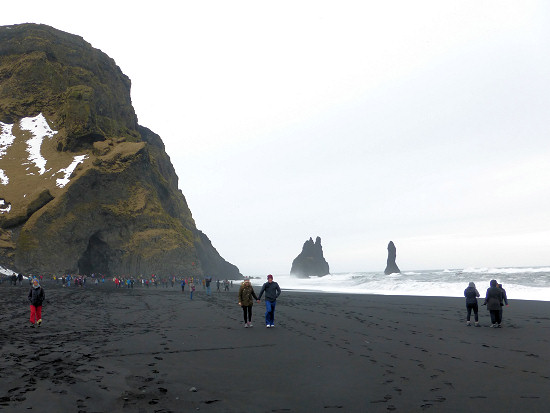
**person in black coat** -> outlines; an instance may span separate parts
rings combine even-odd
[[[501,328],[501,317],[500,313],[501,307],[501,302],[503,301],[503,297],[502,290],[498,288],[496,280],[490,280],[490,286],[487,290],[485,300],[483,305],[487,305],[487,309],[489,310],[491,318],[491,323],[492,323],[490,327],[497,328]]]
[[[34,278],[32,281],[32,286],[29,292],[28,297],[30,304],[30,317],[31,327],[34,327],[35,325],[40,326],[42,322],[42,305],[45,298],[45,294],[44,290],[40,285],[38,279]]]

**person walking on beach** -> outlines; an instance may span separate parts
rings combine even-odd
[[[253,326],[251,322],[252,314],[253,298],[259,301],[250,282],[251,281],[247,279],[242,282],[238,294],[239,305],[243,308],[244,325],[245,329]]]
[[[273,282],[273,277],[270,273],[267,277],[268,282],[264,283],[261,289],[258,298],[258,302],[264,293],[265,291],[266,299],[265,297],[266,308],[265,319],[267,328],[271,328],[275,327],[274,322],[274,317],[276,304],[276,300],[281,293],[281,290],[277,282]]]
[[[193,297],[193,294],[195,290],[195,286],[193,281],[191,281],[189,285],[190,291],[190,298],[192,301]]]
[[[500,304],[501,305],[500,310],[500,316],[501,322],[502,324],[503,316],[503,307],[504,305],[508,306],[508,302],[506,292],[504,288],[503,289],[502,284],[497,284],[497,286],[502,292],[502,300]]]
[[[184,278],[182,278],[181,281],[181,285],[182,293],[184,293],[185,285],[186,283]]]
[[[40,326],[42,322],[42,305],[45,298],[45,294],[44,290],[40,285],[38,279],[34,278],[32,282],[32,286],[28,294],[28,299],[30,303],[30,319],[31,327]]]
[[[490,280],[490,286],[487,290],[485,300],[483,305],[487,305],[487,309],[489,310],[491,318],[491,323],[492,323],[490,327],[497,328],[501,328],[501,321],[500,314],[502,298],[502,291],[498,288],[496,280]]]
[[[470,282],[468,287],[464,290],[464,296],[466,297],[467,319],[466,325],[470,326],[471,324],[470,320],[472,309],[474,313],[475,325],[476,327],[480,327],[479,323],[478,314],[478,306],[477,297],[480,297],[480,294],[476,288],[474,282]]]

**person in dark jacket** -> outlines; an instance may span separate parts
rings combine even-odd
[[[259,302],[259,301],[251,284],[248,279],[241,284],[238,295],[239,305],[243,308],[244,326],[246,328],[254,326],[251,324],[252,315],[253,298]]]
[[[502,289],[498,288],[496,280],[490,280],[490,286],[487,290],[485,300],[483,305],[487,305],[487,309],[489,310],[491,318],[491,323],[492,323],[490,327],[497,328],[501,328],[501,320],[500,315],[501,303],[503,300]]]
[[[209,296],[211,296],[211,287],[212,277],[206,277],[204,281],[205,283],[206,290],[206,294]]]
[[[464,290],[464,296],[466,297],[467,319],[466,325],[469,326],[471,325],[470,318],[471,320],[471,314],[472,310],[474,311],[475,325],[476,327],[480,327],[478,317],[478,306],[477,297],[480,297],[480,294],[476,288],[474,282],[470,282],[468,287]]]
[[[28,294],[28,298],[30,303],[30,317],[31,327],[34,327],[35,325],[40,326],[42,322],[42,305],[45,298],[45,294],[44,290],[40,285],[38,279],[34,278],[32,282],[32,286]]]
[[[502,292],[502,298],[500,310],[500,316],[501,322],[502,324],[503,316],[503,307],[504,305],[508,306],[508,302],[506,292],[504,288],[503,289],[502,284],[497,284],[498,288],[500,288]]]
[[[275,327],[274,322],[274,316],[276,304],[276,300],[281,293],[281,289],[277,283],[273,281],[273,276],[270,274],[267,276],[268,282],[264,283],[260,292],[258,296],[258,300],[260,300],[265,291],[266,296],[265,300],[266,304],[266,311],[265,315],[266,327],[271,328]]]

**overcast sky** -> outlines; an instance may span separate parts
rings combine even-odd
[[[550,265],[550,4],[546,1],[215,1],[96,1],[77,7],[73,1],[31,1],[0,13],[0,26],[26,22],[43,23],[78,35],[113,58],[132,82],[132,101],[140,123],[161,135],[198,227],[206,233],[222,256],[239,267],[243,275],[288,274],[291,264],[308,238],[320,236],[331,272],[384,271],[389,240],[395,242],[400,270]]]

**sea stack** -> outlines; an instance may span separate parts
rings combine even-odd
[[[311,237],[304,243],[302,251],[293,261],[290,274],[300,278],[306,278],[312,276],[323,276],[329,274],[329,265],[324,257],[321,242],[321,238],[317,237],[314,243]]]
[[[396,248],[393,242],[391,241],[390,241],[387,248],[388,250],[387,266],[384,272],[387,275],[394,273],[400,273],[400,269],[398,267],[396,263]]]

